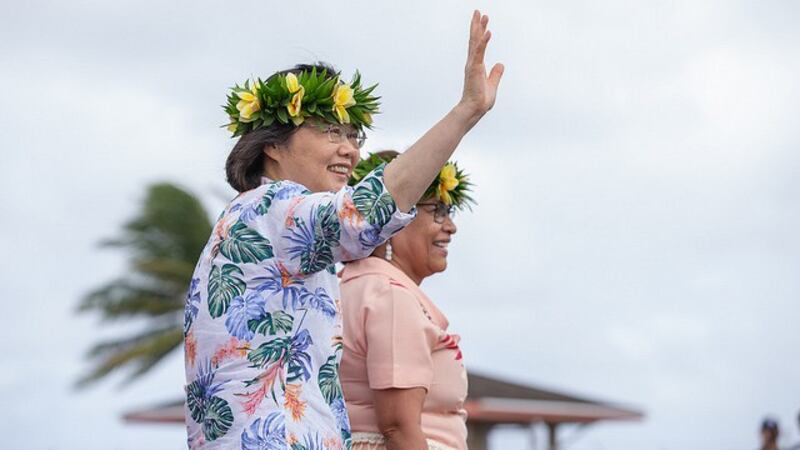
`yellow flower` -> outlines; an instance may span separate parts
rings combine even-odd
[[[304,87],[300,86],[299,90],[294,94],[290,102],[287,106],[288,113],[292,117],[298,117],[301,111],[302,105],[302,100],[304,96]]]
[[[245,123],[255,121],[254,114],[257,113],[261,108],[260,100],[258,96],[257,83],[254,82],[250,91],[243,90],[236,92],[236,93],[240,100],[237,104],[236,107],[239,112],[239,120]]]
[[[452,204],[452,198],[450,194],[459,184],[456,168],[454,164],[448,163],[441,169],[439,176],[439,184],[438,188],[440,200],[444,203],[448,205]]]
[[[231,132],[231,133],[235,133],[238,125],[236,122],[232,122],[234,123],[230,123],[227,127],[227,130]]]
[[[287,88],[290,93],[294,93],[303,88],[295,74],[290,72],[285,76]]]
[[[339,122],[343,124],[350,124],[350,118],[346,108],[356,105],[356,102],[353,96],[353,89],[348,85],[343,84],[338,85],[333,95],[333,99],[334,103],[333,108],[337,115]]]
[[[297,126],[301,125],[304,121],[304,117],[301,115],[302,101],[305,90],[294,73],[288,73],[285,79],[287,88],[290,93],[294,94],[290,102],[287,106],[287,110],[292,121]]]
[[[371,114],[367,112],[366,112],[364,113],[363,114],[363,120],[366,125],[371,125],[373,121],[372,118]]]

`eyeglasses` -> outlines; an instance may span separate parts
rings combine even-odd
[[[321,131],[326,132],[330,143],[338,144],[344,142],[346,138],[354,147],[359,149],[363,147],[366,139],[366,134],[362,131],[354,130],[350,132],[346,132],[343,128],[333,125],[324,128],[322,127],[316,127]]]
[[[445,218],[449,217],[452,219],[456,211],[454,205],[449,205],[439,202],[435,203],[418,203],[417,206],[426,207],[434,207],[434,210],[428,209],[428,211],[433,211],[434,222],[440,224],[444,223]]]

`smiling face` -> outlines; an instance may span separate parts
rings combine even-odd
[[[434,219],[435,206],[429,204],[434,202],[429,199],[419,203],[428,203],[428,205],[418,206],[418,213],[416,218],[404,229],[391,239],[392,251],[392,262],[401,269],[418,284],[425,278],[435,273],[444,271],[447,266],[448,247],[457,228],[451,217],[445,217],[443,223],[437,223]]]
[[[337,191],[346,185],[352,171],[359,159],[359,149],[354,137],[357,133],[353,127],[345,125],[332,125],[317,123],[308,123],[301,126],[294,132],[285,145],[266,148],[265,175],[274,180],[284,179],[299,183],[313,192]]]

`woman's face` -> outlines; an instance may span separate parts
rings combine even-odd
[[[313,192],[337,191],[346,185],[352,171],[359,159],[359,149],[355,137],[357,132],[351,125],[332,125],[311,122],[302,125],[294,132],[285,145],[265,150],[271,160],[267,165],[267,176],[274,179],[287,179],[301,184]]]
[[[437,223],[435,219],[436,202],[430,199],[418,203],[418,213],[415,219],[404,229],[391,239],[393,261],[408,275],[418,283],[432,274],[444,271],[447,266],[448,247],[457,228],[452,219],[449,215],[444,215],[442,223]]]

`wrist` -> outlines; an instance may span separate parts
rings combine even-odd
[[[461,100],[452,110],[451,113],[466,125],[467,130],[471,129],[481,118],[483,114],[477,106],[472,103]]]

